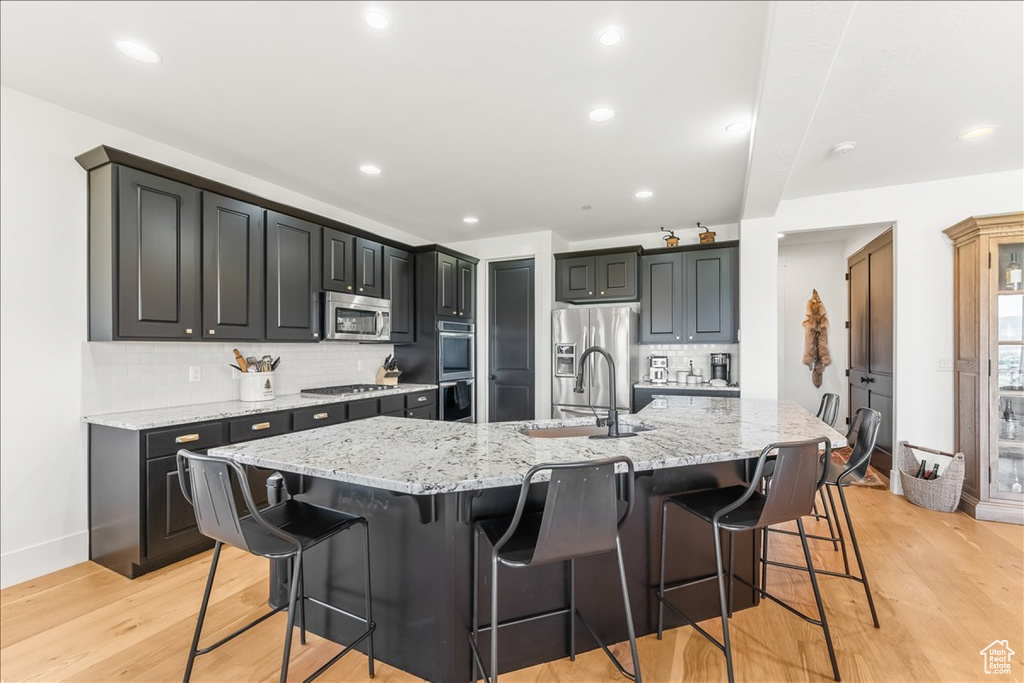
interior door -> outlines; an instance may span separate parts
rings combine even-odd
[[[490,373],[488,422],[500,422],[534,419],[535,375],[535,350],[534,259],[524,259],[489,264],[489,367]]]
[[[848,259],[849,333],[849,404],[851,417],[859,407],[868,407],[878,411],[882,416],[875,452],[872,456],[872,464],[881,471],[888,472],[892,467],[893,431],[893,296],[894,292],[892,231],[888,230]]]

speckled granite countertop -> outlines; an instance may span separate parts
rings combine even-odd
[[[623,455],[630,457],[639,471],[754,457],[769,443],[828,436],[836,447],[845,444],[845,438],[793,402],[758,399],[701,397],[669,397],[654,401],[638,414],[622,417],[621,422],[655,428],[634,437],[614,440],[581,438],[531,438],[517,432],[520,428],[594,424],[592,419],[472,424],[379,417],[212,449],[211,453],[231,457],[239,462],[404,493],[431,494],[519,485],[528,469],[539,463],[593,459]]]
[[[693,385],[671,381],[666,384],[656,384],[649,382],[638,382],[634,384],[634,388],[696,391],[720,391],[739,392],[741,387],[737,386],[715,387],[707,384]]]
[[[269,401],[254,402],[228,401],[87,416],[83,417],[83,421],[93,424],[139,431],[154,428],[216,420],[249,415],[310,407],[320,405],[352,401],[436,389],[438,385],[428,384],[400,384],[394,388],[362,393],[346,397],[328,396],[316,398],[304,397],[299,394],[283,395]]]

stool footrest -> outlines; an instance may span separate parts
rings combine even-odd
[[[842,541],[843,539],[836,537],[824,536],[809,534],[805,534],[806,538],[834,542]],[[766,529],[773,533],[777,533],[799,537],[800,533],[784,529],[777,529],[769,527]]]
[[[334,612],[364,623],[371,627],[375,627],[375,624],[371,622],[365,617],[354,614],[345,610],[329,604],[307,595],[303,595],[302,599],[307,600]]]
[[[723,644],[715,638],[679,609],[673,605],[662,595],[656,595],[657,599],[666,607],[683,619],[710,642],[717,647],[723,652],[725,652],[725,648]]]
[[[212,645],[196,650],[196,656],[206,654],[212,651],[264,621],[275,614],[287,608],[287,603],[272,610],[218,641]]]
[[[371,623],[368,629],[350,644],[334,656],[311,675],[308,678],[304,679],[304,683],[309,683],[318,677],[322,674],[335,663],[351,651],[363,641],[372,635],[377,625]]]
[[[700,583],[717,578],[717,574],[711,574],[709,575],[682,580],[678,582],[674,582],[665,586],[664,592],[668,592]]]
[[[761,588],[756,586],[739,576],[734,576],[733,578],[751,588],[762,596],[767,598],[799,617],[812,624],[819,626],[823,625],[821,621],[813,619],[773,595],[768,593]],[[818,574],[817,569],[814,574]]]
[[[537,620],[548,617],[561,615],[570,613],[570,608],[561,608],[563,609],[549,611],[535,614],[528,616],[497,623],[498,628],[502,627],[515,625]],[[492,626],[489,624],[484,626],[480,626],[477,630],[481,632],[491,630]]]
[[[861,577],[847,573],[830,571],[816,568],[814,571],[816,575],[823,575],[848,579],[863,583],[864,579]],[[776,561],[764,560],[764,563],[770,566],[776,566],[806,572],[809,570],[806,566],[795,565]]]

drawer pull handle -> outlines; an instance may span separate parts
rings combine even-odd
[[[418,402],[425,402],[429,399],[425,396],[422,396],[417,399]]]
[[[175,438],[175,443],[185,443],[198,441],[200,439],[200,435],[197,433],[192,433],[179,436]]]
[[[270,422],[262,422],[260,423],[256,423],[251,426],[251,430],[254,431],[264,430],[270,428],[271,424]]]
[[[318,420],[325,419],[329,417],[329,414],[326,412],[322,412],[313,415],[313,420]]]

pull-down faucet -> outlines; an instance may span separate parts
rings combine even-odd
[[[608,435],[594,435],[589,438],[617,438],[635,436],[636,432],[620,433],[616,401],[615,366],[614,359],[604,348],[597,346],[591,346],[584,351],[579,360],[579,368],[574,389],[574,393],[583,393],[584,374],[588,357],[594,353],[599,353],[605,358],[609,373],[610,400],[608,417],[603,421],[598,418],[598,426],[608,426]]]

